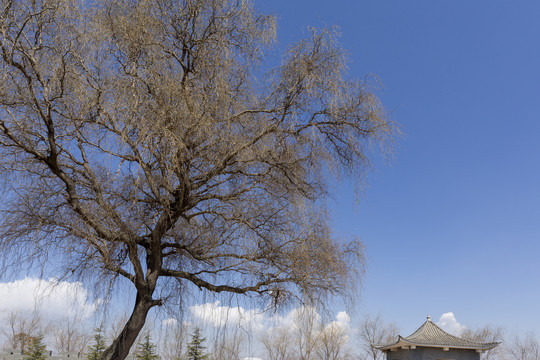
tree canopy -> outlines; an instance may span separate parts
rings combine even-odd
[[[130,283],[136,292],[133,312],[121,332],[104,353],[102,359],[124,359],[140,332],[150,309],[181,296],[192,287],[209,292],[266,296],[278,305],[290,299],[315,298],[317,294],[344,294],[357,279],[353,272],[361,267],[361,245],[355,241],[345,242],[336,240],[324,208],[330,184],[336,176],[349,175],[356,181],[362,181],[371,151],[387,141],[393,129],[378,101],[364,81],[349,80],[346,75],[346,58],[333,29],[313,30],[310,36],[290,46],[277,67],[269,70],[265,60],[275,41],[275,18],[257,13],[249,1],[224,0],[44,0],[22,1],[0,0],[0,170],[5,192],[1,205],[0,246],[4,266],[41,265],[61,278],[74,277],[113,288],[115,280]]]

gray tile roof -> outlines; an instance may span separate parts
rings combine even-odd
[[[411,335],[406,337],[399,336],[397,342],[388,344],[376,345],[374,346],[381,350],[387,350],[403,346],[420,346],[450,348],[456,348],[482,350],[488,350],[494,348],[499,344],[498,342],[488,343],[482,343],[464,339],[451,335],[443,330],[434,323],[428,317],[427,321]]]

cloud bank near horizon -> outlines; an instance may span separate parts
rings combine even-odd
[[[58,281],[52,278],[48,280],[28,277],[23,279],[10,282],[0,283],[0,324],[9,314],[16,313],[27,315],[37,311],[44,320],[51,321],[60,320],[66,317],[71,317],[76,316],[82,320],[91,317],[97,309],[99,301],[92,302],[91,297],[87,289],[79,282]]]
[[[291,329],[295,328],[299,319],[304,311],[313,311],[312,314],[315,323],[320,323],[321,317],[319,313],[313,309],[302,307],[295,308],[283,315],[274,314],[272,315],[259,309],[246,309],[241,306],[233,307],[221,304],[219,300],[214,302],[195,305],[190,307],[190,313],[194,321],[205,325],[209,325],[215,328],[229,326],[236,327],[236,326],[256,331],[266,331],[279,328]],[[352,331],[351,324],[351,319],[345,310],[337,313],[333,320],[325,324],[325,327],[338,327],[347,332]],[[175,319],[166,319],[167,322]]]

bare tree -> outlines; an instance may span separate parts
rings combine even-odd
[[[31,345],[32,341],[42,333],[45,329],[43,326],[40,312],[35,308],[31,313],[22,313],[18,311],[12,311],[7,314],[8,329],[4,329],[4,333],[7,337],[9,346],[13,349],[19,349],[23,352]]]
[[[128,284],[134,291],[134,308],[120,333],[105,352],[102,359],[124,359],[144,325],[148,311],[195,288],[212,293],[248,294],[271,297],[276,305],[285,300],[325,294],[345,294],[356,281],[353,270],[361,268],[361,248],[356,241],[344,244],[333,237],[324,207],[330,179],[343,174],[362,181],[369,155],[385,142],[392,130],[381,107],[365,83],[346,79],[344,54],[332,30],[313,31],[310,37],[289,47],[278,67],[265,73],[265,56],[275,37],[274,18],[256,13],[249,1],[217,0],[42,0],[24,1],[0,0],[0,172],[5,187],[0,232],[2,264],[10,268],[41,265],[61,278],[74,277],[113,289],[119,284]],[[49,257],[54,257],[54,267],[47,268]]]
[[[348,336],[345,331],[345,329],[336,322],[332,322],[322,329],[319,340],[319,346],[316,350],[319,360],[341,360],[349,357],[347,346],[348,340]]]
[[[374,318],[368,315],[361,321],[359,332],[359,338],[361,342],[361,348],[366,359],[380,360],[384,358],[384,353],[373,346],[376,345],[392,342],[396,340],[398,335],[398,330],[395,324],[386,324],[379,314]]]
[[[53,328],[54,343],[56,350],[60,351],[73,352],[71,351],[83,352],[91,338],[90,331],[82,325],[83,323],[81,318],[76,314],[73,316],[67,316],[58,321],[55,322]]]
[[[296,350],[299,360],[310,360],[315,358],[316,351],[320,345],[320,338],[322,333],[321,324],[321,317],[313,306],[305,306],[296,310],[294,316],[294,325],[292,329],[293,334],[296,344]]]
[[[292,346],[291,333],[289,329],[282,327],[275,327],[263,333],[259,339],[264,346],[269,360],[287,360],[292,358]]]
[[[176,360],[181,359],[184,353],[184,343],[186,342],[187,330],[185,325],[175,319],[168,319],[162,324],[160,340],[160,352],[164,360]]]
[[[478,342],[491,343],[495,342],[499,342],[503,339],[504,335],[504,329],[500,327],[487,326],[479,329],[466,329],[462,332],[461,336],[462,338],[472,340]],[[480,356],[481,360],[489,360],[500,359],[502,356],[502,347],[497,346],[495,348],[482,352]]]
[[[531,332],[522,337],[518,336],[514,337],[513,341],[506,346],[507,351],[510,359],[515,360],[540,360],[540,344],[537,337],[534,333]]]
[[[246,349],[242,348],[246,345],[246,337],[244,333],[237,331],[225,331],[222,335],[218,335],[214,341],[211,353],[208,359],[215,360],[227,359],[234,360],[240,360],[242,352]]]

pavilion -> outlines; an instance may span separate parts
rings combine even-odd
[[[398,336],[397,341],[386,344],[374,344],[374,347],[386,353],[386,360],[479,360],[481,353],[492,349],[499,345],[499,342],[482,343],[464,339],[454,336],[446,332],[432,322],[429,315],[426,322],[411,335],[406,337]]]

